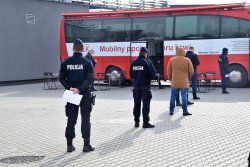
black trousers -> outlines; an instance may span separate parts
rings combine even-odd
[[[222,82],[221,80],[222,91],[226,91],[226,90],[228,86],[228,84],[229,78],[226,78],[225,75],[227,74],[221,74]]]
[[[81,120],[81,126],[82,138],[87,139],[91,138],[90,137],[91,122],[90,121],[90,114],[92,110],[92,102],[91,95],[90,93],[86,93],[83,97],[80,104]],[[77,122],[79,107],[79,106],[69,103],[67,103],[66,108],[66,116],[68,117],[66,130],[65,132],[65,136],[67,139],[71,139],[75,138],[75,126]]]
[[[143,123],[148,123],[150,119],[149,117],[150,107],[150,103],[152,96],[151,90],[149,89],[143,89],[137,88],[133,90],[134,106],[133,115],[134,113],[134,120],[137,124],[138,123],[140,122],[141,106],[141,100],[143,104],[142,110],[143,118]]]

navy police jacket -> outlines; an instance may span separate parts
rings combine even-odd
[[[82,55],[82,53],[80,53],[74,52],[73,56],[65,60],[61,65],[61,67],[59,75],[59,80],[64,87],[69,90],[71,87],[76,88],[78,88],[81,94],[89,90],[89,86],[92,84],[94,77],[93,70],[94,72],[92,63],[85,59]]]
[[[221,75],[222,76],[224,77],[225,75],[229,74],[229,63],[228,58],[225,54],[221,54],[219,57],[218,61],[220,69]]]
[[[86,59],[92,62],[93,66],[94,68],[96,64],[96,62],[93,58],[93,56],[89,53],[87,53],[85,57],[86,57]]]
[[[135,87],[150,87],[151,85],[151,80],[156,78],[156,71],[151,61],[150,61],[146,59],[141,55],[139,55],[139,57],[131,64],[130,69],[130,76],[133,81],[134,88]]]

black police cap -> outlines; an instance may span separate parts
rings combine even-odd
[[[148,52],[148,49],[145,47],[141,47],[140,52]]]
[[[78,38],[76,38],[74,42],[74,45],[83,45],[83,42]]]
[[[228,49],[227,48],[223,48],[222,51],[224,53],[228,52]]]

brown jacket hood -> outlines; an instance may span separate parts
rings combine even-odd
[[[168,64],[168,77],[171,82],[171,87],[176,88],[189,88],[189,82],[190,78],[194,71],[193,68],[192,64],[189,58],[185,57],[185,52],[183,48],[177,48],[176,52],[176,56],[171,58]]]

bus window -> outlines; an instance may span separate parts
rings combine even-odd
[[[130,39],[130,34],[131,20],[129,19],[108,19],[103,21],[103,29],[105,38],[104,41],[129,41]]]
[[[133,25],[132,36],[132,40],[139,40],[156,39],[154,40],[164,39],[165,37],[165,18],[163,17],[148,17],[146,18],[137,18],[133,19]]]
[[[249,37],[250,33],[249,35],[250,31],[250,21],[244,20],[240,19],[242,20],[239,20],[239,36],[242,37]]]
[[[173,37],[173,17],[166,17],[166,32],[165,39],[172,39]]]
[[[189,39],[200,38],[198,37],[197,36],[197,16],[178,16],[176,17],[175,28],[175,38],[178,39]]]
[[[239,20],[235,18],[226,17],[222,17],[222,28],[221,26],[222,32],[222,37],[225,38],[231,38],[236,37],[237,39],[238,35],[238,30],[239,24]]]
[[[76,37],[81,39],[83,42],[102,41],[103,35],[101,28],[101,21],[99,20],[66,20],[65,23],[65,32],[66,42],[73,42]]]
[[[200,37],[203,38],[217,38],[221,37],[219,35],[219,16],[209,16],[206,15],[202,16],[198,16],[198,22],[197,29],[198,27],[198,32],[197,32]]]

